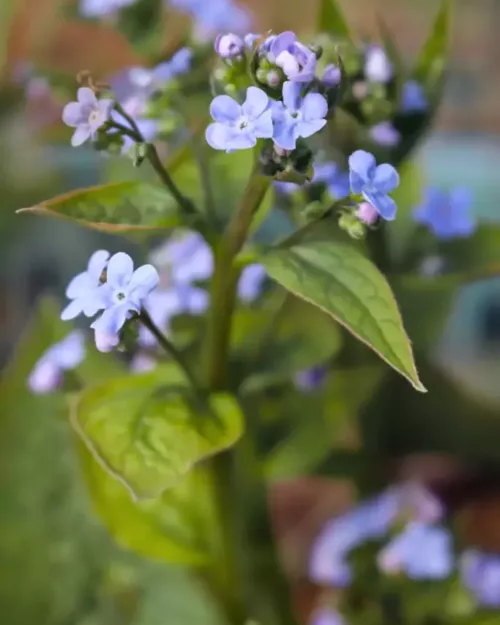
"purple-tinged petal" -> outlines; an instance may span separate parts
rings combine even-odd
[[[326,99],[321,94],[313,93],[309,93],[304,97],[301,108],[304,121],[309,121],[326,118],[325,117],[328,111],[328,105]]]
[[[207,142],[213,149],[222,150],[227,150],[227,145],[229,132],[229,128],[220,123],[216,122],[209,125],[206,130],[205,135]]]
[[[97,107],[100,113],[105,120],[109,118],[111,111],[115,104],[114,100],[110,99],[102,99],[98,101]]]
[[[384,193],[371,193],[363,190],[363,196],[368,202],[374,206],[379,213],[385,220],[390,221],[394,220],[397,212],[397,206],[395,202],[391,197]]]
[[[144,373],[149,372],[155,369],[158,363],[155,358],[148,354],[142,353],[137,353],[133,358],[130,364],[130,370],[135,373]]]
[[[274,37],[271,43],[270,48],[269,59],[272,63],[276,60],[280,53],[286,50],[293,45],[297,38],[295,33],[291,31],[285,31]]]
[[[269,106],[269,98],[264,91],[256,87],[252,86],[247,89],[246,100],[242,106],[243,113],[251,120],[257,120]]]
[[[91,127],[87,124],[77,127],[71,139],[71,145],[74,147],[78,147],[84,143],[90,138],[92,137],[92,132]]]
[[[271,138],[273,135],[273,126],[272,111],[269,109],[260,115],[260,116],[253,124],[253,131],[256,136],[260,138]]]
[[[100,317],[91,324],[91,328],[102,334],[110,336],[116,336],[129,316],[129,305],[127,301],[126,303],[114,306],[105,310]]]
[[[276,59],[276,65],[281,68],[287,77],[291,79],[297,75],[300,71],[300,66],[298,61],[292,53],[286,50],[281,52]]]
[[[83,312],[81,300],[75,299],[66,306],[63,310],[60,317],[62,321],[67,321],[75,318]]]
[[[330,64],[325,67],[322,78],[322,82],[328,87],[333,87],[339,85],[341,81],[342,74],[340,68],[339,68],[333,64]]]
[[[273,141],[280,147],[286,150],[291,150],[295,149],[296,145],[297,135],[297,130],[295,125],[279,122],[274,124]]]
[[[285,107],[289,110],[293,112],[300,110],[301,101],[301,97],[300,96],[302,87],[299,83],[290,81],[286,81],[283,86],[283,100]]]
[[[127,253],[120,252],[113,255],[109,261],[107,269],[107,283],[114,288],[121,288],[127,285],[131,279],[134,271],[134,267],[132,259]]]
[[[61,370],[53,363],[42,358],[35,366],[28,379],[28,386],[33,393],[40,394],[47,394],[57,389],[61,382]]]
[[[365,182],[370,182],[375,172],[376,162],[375,157],[371,154],[363,150],[356,150],[349,158],[349,165],[350,171],[356,174]],[[354,194],[360,192],[353,189]]]
[[[340,613],[336,609],[324,607],[319,609],[315,610],[310,618],[309,625],[346,625],[346,622]]]
[[[110,334],[106,332],[96,329],[94,333],[95,344],[98,351],[105,353],[112,351],[119,344],[120,340],[119,336],[116,334]]]
[[[149,264],[146,264],[135,270],[129,284],[129,289],[143,298],[158,286],[160,278],[156,268]]]
[[[379,192],[388,193],[394,190],[400,184],[400,178],[398,172],[392,165],[386,164],[380,164],[376,169],[372,181],[374,186]]]
[[[93,108],[97,106],[98,102],[97,98],[93,90],[88,87],[80,87],[77,92],[77,100],[81,105],[88,106]]]
[[[246,149],[251,148],[255,146],[257,142],[256,137],[248,130],[241,131],[237,131],[233,129],[229,129],[228,135],[227,146],[227,150],[231,150]]]
[[[320,131],[327,123],[325,119],[315,119],[317,120],[302,121],[297,124],[296,129],[297,135],[303,138],[307,138]]]
[[[94,252],[90,258],[87,267],[87,272],[91,279],[94,280],[97,285],[106,266],[108,260],[110,256],[109,252],[105,250],[99,250]],[[72,297],[68,292],[67,293],[67,297]]]
[[[210,106],[210,113],[212,117],[216,122],[225,123],[236,123],[241,116],[242,108],[234,99],[227,95],[220,95],[213,99]]]
[[[67,298],[74,299],[86,296],[87,294],[96,284],[89,276],[88,272],[83,272],[74,276],[68,285],[65,293]]]
[[[87,121],[85,117],[82,113],[81,106],[78,102],[69,102],[64,108],[62,114],[62,119],[65,124],[71,127],[76,127],[83,123]]]
[[[377,209],[368,202],[362,202],[358,207],[356,214],[359,219],[364,223],[370,225],[374,224],[377,220],[379,216]]]
[[[50,348],[47,353],[52,360],[54,362],[63,370],[69,370],[78,366],[85,359],[85,349],[84,336],[82,332],[78,330],[74,330],[67,337]]]
[[[381,145],[391,147],[397,145],[401,139],[401,135],[390,122],[382,122],[370,128],[369,134],[372,140]]]

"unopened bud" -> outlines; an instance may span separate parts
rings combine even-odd
[[[242,54],[245,48],[245,42],[237,35],[232,33],[226,34],[218,35],[215,41],[214,47],[216,52],[221,58],[228,59],[233,58]]]

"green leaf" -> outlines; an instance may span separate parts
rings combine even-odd
[[[80,189],[56,197],[31,207],[18,210],[17,213],[32,213],[37,215],[62,218],[75,221],[85,226],[112,234],[120,234],[128,232],[153,230],[176,227],[181,223],[180,212],[176,202],[168,192],[160,186],[138,181],[128,181]]]
[[[426,42],[420,52],[411,75],[425,87],[428,94],[432,94],[433,90],[437,88],[442,81],[446,65],[448,51],[450,38],[452,4],[451,0],[444,0],[437,15],[429,36]]]
[[[317,31],[344,38],[350,41],[351,37],[350,30],[337,0],[321,0],[317,25]]]
[[[397,305],[387,281],[372,263],[352,246],[326,241],[312,241],[274,249],[263,256],[261,260],[271,277],[298,296],[314,304],[328,313],[374,351],[391,366],[409,380],[418,391],[426,391],[418,377],[409,340],[405,332]]]
[[[75,403],[72,413],[73,424],[93,454],[110,473],[124,484],[136,499],[157,497],[165,490],[172,487],[201,460],[233,445],[241,435],[243,427],[242,415],[234,398],[225,394],[216,394],[210,398],[211,414],[195,412],[180,387],[186,384],[183,373],[171,363],[150,373],[117,378],[83,392]]]
[[[78,452],[85,481],[95,510],[119,545],[143,556],[173,564],[194,565],[206,564],[209,558],[211,536],[215,533],[214,513],[211,504],[211,486],[207,474],[200,469],[193,470],[176,485],[154,500],[140,501],[133,501],[125,489],[97,462],[83,443],[78,444]]]

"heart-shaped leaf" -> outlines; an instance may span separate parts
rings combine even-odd
[[[147,374],[120,377],[89,389],[78,398],[73,408],[72,417],[73,424],[93,454],[110,473],[123,483],[136,499],[158,497],[163,491],[176,485],[199,461],[233,445],[241,435],[243,427],[242,415],[235,398],[226,394],[217,394],[210,397],[210,410],[195,410],[183,391],[185,380],[181,371],[175,365],[167,365]]]
[[[18,210],[19,213],[31,213],[43,216],[56,217],[73,220],[85,226],[109,233],[121,234],[129,232],[170,228],[180,225],[181,220],[179,207],[172,196],[162,186],[136,181],[128,181],[80,189],[61,195],[31,207]]]
[[[409,380],[418,391],[425,391],[415,367],[410,342],[406,334],[396,302],[386,279],[370,261],[352,246],[331,241],[309,241],[275,248],[260,258],[271,277],[292,292],[327,312],[376,352],[390,365]]]

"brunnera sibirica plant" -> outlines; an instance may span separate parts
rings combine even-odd
[[[445,0],[417,60],[407,66],[380,18],[381,43],[355,40],[335,0],[321,1],[316,35],[301,38],[291,31],[251,33],[251,15],[228,0],[172,0],[168,7],[191,14],[191,29],[174,51],[144,67],[133,67],[117,76],[96,78],[82,71],[73,100],[66,103],[61,118],[72,130],[72,146],[90,145],[109,159],[127,158],[130,178],[66,193],[19,212],[63,218],[106,233],[129,236],[149,251],[137,263],[126,253],[97,250],[68,285],[61,320],[77,323],[39,358],[27,382],[34,393],[67,392],[71,422],[79,436],[82,468],[100,516],[123,546],[167,563],[188,566],[203,580],[219,608],[222,622],[233,624],[288,625],[297,621],[269,510],[269,490],[277,481],[302,475],[345,474],[356,483],[366,502],[325,524],[310,550],[306,575],[323,589],[310,621],[318,625],[467,622],[475,604],[499,608],[499,559],[477,550],[467,550],[457,559],[443,504],[420,483],[384,484],[373,476],[376,467],[358,462],[362,455],[335,446],[380,388],[393,370],[404,379],[405,402],[425,391],[425,375],[419,378],[414,353],[428,370],[427,350],[446,315],[448,295],[462,283],[488,273],[487,269],[464,272],[455,265],[457,255],[477,229],[468,191],[461,188],[416,190],[413,152],[432,122],[443,92],[451,6]],[[140,45],[154,26],[142,18],[147,0],[81,0],[80,17],[112,20]],[[411,313],[416,298],[428,304],[430,331]],[[445,295],[435,302],[436,283]],[[99,367],[99,358],[107,359],[106,373]]]

